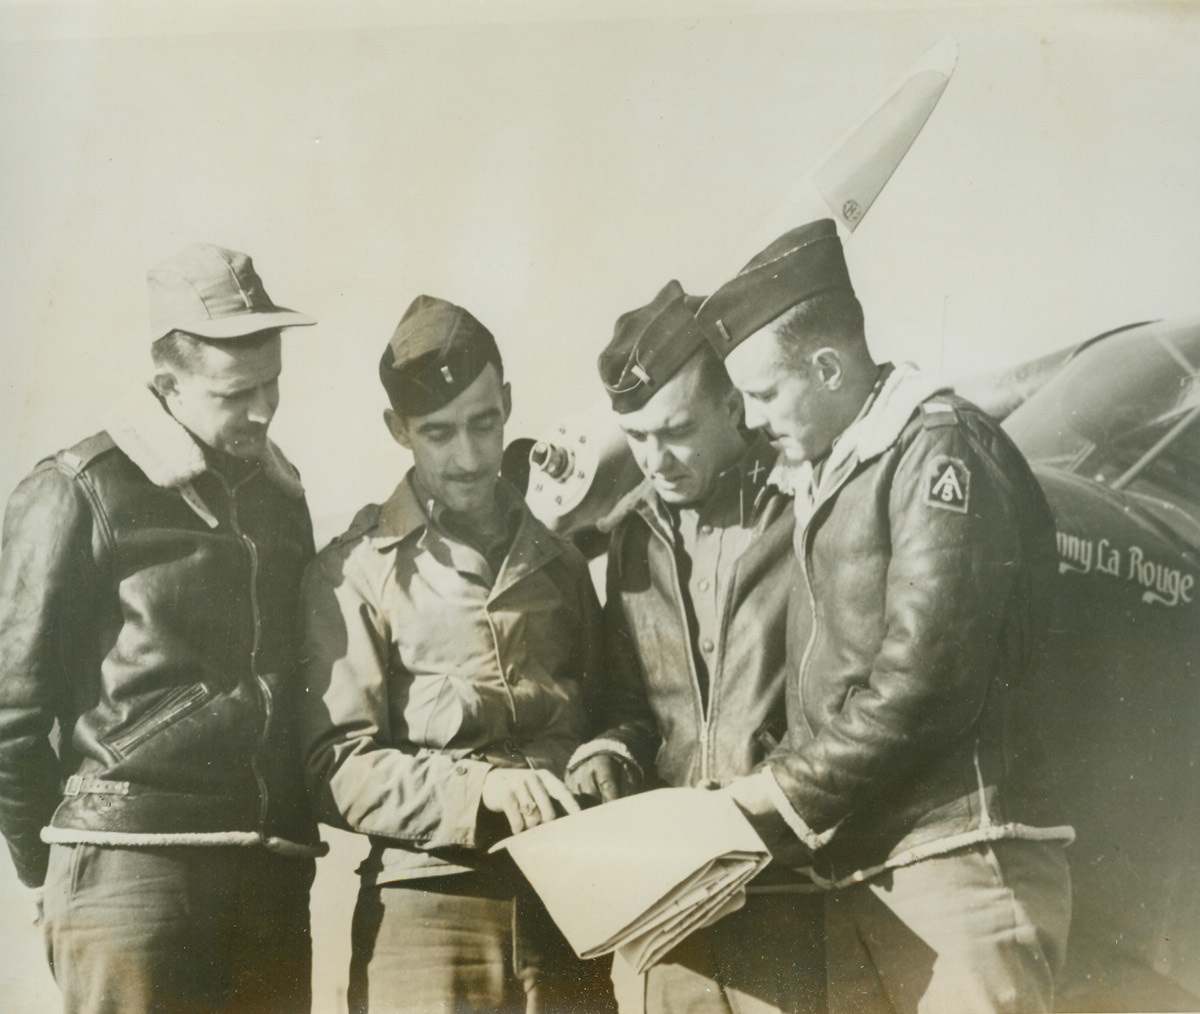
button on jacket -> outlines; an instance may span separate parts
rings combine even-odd
[[[749,771],[777,745],[785,733],[785,631],[789,594],[801,578],[791,546],[794,521],[790,498],[767,481],[775,455],[770,446],[758,440],[735,467],[722,474],[709,498],[698,509],[671,512],[663,505],[648,479],[627,499],[628,512],[614,530],[609,552],[605,617],[611,670],[604,714],[607,731],[578,755],[609,750],[637,763],[649,783],[682,786],[725,781]]]
[[[508,551],[495,574],[480,551],[450,535],[422,508],[411,471],[386,503],[363,508],[347,532],[319,554],[304,581],[307,772],[322,817],[332,824],[372,836],[374,848],[360,872],[368,883],[470,870],[487,863],[483,851],[497,837],[479,807],[484,777],[493,766],[536,766],[562,776],[568,757],[589,731],[585,701],[600,673],[600,610],[583,556],[534,518],[514,490],[502,481],[497,488],[503,505],[519,519]]]
[[[973,843],[1001,838],[1071,840],[1071,829],[1054,825],[1025,678],[1044,630],[1056,564],[1053,517],[1027,464],[1001,429],[977,407],[937,387],[909,365],[886,374],[878,394],[836,443],[816,482],[798,481],[795,550],[802,561],[807,594],[797,595],[791,633],[798,667],[789,689],[790,741],[767,761],[781,814],[816,854],[819,869],[843,883]]]
[[[36,886],[44,880],[49,842],[123,846],[265,844],[280,852],[315,856],[320,850],[299,771],[294,726],[294,622],[298,583],[313,551],[309,516],[297,474],[272,444],[265,462],[228,478],[211,466],[203,449],[149,391],[137,391],[108,429],[40,463],[15,491],[7,509],[0,567],[0,819],[22,881]],[[56,720],[62,737],[57,756],[48,739]]]

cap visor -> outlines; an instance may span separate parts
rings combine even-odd
[[[312,325],[316,323],[315,319],[301,313],[283,308],[268,312],[258,312],[178,324],[173,329],[211,339],[230,339],[247,336],[263,330]]]

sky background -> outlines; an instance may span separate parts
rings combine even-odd
[[[386,496],[408,463],[385,432],[375,363],[410,299],[424,292],[463,304],[498,336],[515,394],[509,436],[541,434],[558,419],[604,405],[593,367],[619,313],[648,301],[669,278],[706,293],[739,268],[746,243],[786,192],[928,47],[949,34],[959,42],[958,67],[928,125],[848,245],[848,258],[878,356],[912,359],[950,379],[1012,364],[1131,321],[1200,313],[1200,4],[877,5],[781,3],[258,3],[0,3],[0,488],[4,497],[39,458],[96,430],[103,407],[147,372],[146,268],[191,243],[206,240],[250,252],[272,298],[321,321],[286,337],[283,400],[272,434],[303,472],[321,541],[342,529],[359,505]],[[53,1003],[53,990],[8,865],[0,875],[0,993],[28,1011]],[[342,842],[318,880],[318,998],[329,1010],[343,974],[353,847]]]

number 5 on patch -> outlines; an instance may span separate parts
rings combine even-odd
[[[926,464],[924,483],[925,504],[929,506],[965,514],[968,510],[970,487],[970,471],[960,459],[944,455],[937,455]]]

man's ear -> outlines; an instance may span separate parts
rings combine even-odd
[[[842,385],[845,375],[844,367],[839,353],[831,347],[824,347],[817,350],[812,357],[812,361],[823,388],[833,391],[838,390]]]
[[[384,410],[383,417],[390,434],[397,443],[410,451],[412,446],[406,419],[389,407]]]
[[[744,420],[745,412],[745,405],[743,397],[740,391],[732,385],[725,399],[725,404],[728,411],[733,422],[736,426],[741,426]]]
[[[505,382],[502,387],[503,421],[507,423],[512,410],[511,383]]]
[[[155,391],[165,402],[178,393],[178,381],[174,374],[166,369],[155,374],[152,379],[152,384]]]

